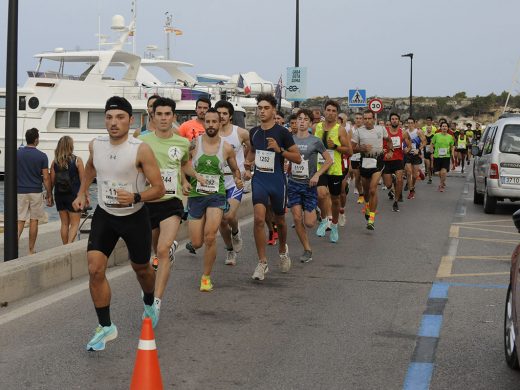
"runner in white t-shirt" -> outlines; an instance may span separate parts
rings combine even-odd
[[[229,209],[223,216],[220,226],[220,232],[226,246],[227,253],[225,263],[227,265],[235,265],[237,253],[241,251],[242,247],[242,239],[238,221],[237,214],[243,195],[243,188],[238,188],[234,180],[230,168],[226,165],[224,168],[226,197],[229,204]],[[233,105],[229,101],[222,100],[216,103],[215,108],[219,113],[221,118],[219,134],[221,138],[232,146],[235,152],[237,163],[242,176],[246,170],[244,169],[245,153],[250,148],[249,131],[232,124],[232,119],[234,111]]]

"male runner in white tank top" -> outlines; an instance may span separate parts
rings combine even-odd
[[[226,246],[227,253],[225,263],[232,266],[236,264],[236,254],[241,251],[243,244],[238,222],[237,214],[243,194],[243,189],[237,187],[230,169],[226,164],[224,170],[224,174],[226,197],[230,207],[228,211],[223,216],[220,226],[220,232]],[[219,134],[221,138],[232,146],[235,152],[235,157],[242,176],[245,170],[244,165],[245,158],[244,147],[245,145],[246,151],[250,149],[249,133],[248,131],[232,124],[232,119],[234,111],[233,105],[227,101],[222,100],[216,103],[215,108],[219,113],[221,118]]]
[[[149,261],[151,248],[151,230],[149,217],[143,202],[158,199],[165,194],[165,189],[158,166],[151,148],[140,140],[128,136],[130,127],[134,120],[131,104],[124,98],[115,96],[106,101],[105,112],[105,123],[109,136],[100,136],[90,142],[89,147],[90,155],[85,167],[85,173],[77,196],[72,206],[77,210],[81,210],[88,205],[88,189],[93,180],[97,177],[98,193],[98,205],[93,216],[87,250],[90,292],[95,307],[99,322],[94,335],[87,345],[87,351],[97,351],[105,349],[106,342],[117,338],[117,328],[110,318],[111,290],[105,274],[109,257],[120,237],[124,240],[128,249],[132,267],[142,288],[145,312],[142,317],[151,317],[153,322],[156,312],[154,301],[155,274]],[[145,190],[145,181],[151,185]]]

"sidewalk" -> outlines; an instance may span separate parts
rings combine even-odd
[[[88,233],[81,236],[82,240],[66,245],[62,244],[59,232],[61,222],[57,221],[39,226],[39,231],[36,243],[36,251],[35,255],[25,256],[27,252],[28,230],[24,230],[20,242],[19,258],[8,262],[0,262],[0,302],[11,302],[31,296],[47,289],[88,274],[86,252]],[[108,267],[126,264],[128,260],[128,252],[123,241],[120,239],[108,261]],[[251,215],[253,211],[251,193],[243,197],[241,206],[238,213],[238,218],[240,219]],[[188,238],[188,223],[182,223],[177,235],[177,242]],[[2,235],[0,242],[2,249],[2,261],[4,240]]]
[[[48,223],[39,225],[35,248],[36,252],[40,252],[63,245],[60,236],[60,227],[61,225],[60,220]],[[23,257],[28,256],[28,241],[29,229],[27,226],[22,233],[19,245],[19,257]],[[0,261],[4,262],[4,236],[3,233],[0,237]],[[83,234],[82,239],[88,237],[88,235]]]

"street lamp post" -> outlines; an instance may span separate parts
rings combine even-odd
[[[412,53],[406,53],[408,54],[404,54],[400,57],[409,57],[411,62],[410,63],[410,86],[409,105],[409,116],[412,117],[413,113],[412,97],[413,83],[413,76],[412,78],[413,72],[413,58],[414,54]]]
[[[5,151],[4,182],[5,186],[4,199],[5,210],[4,237],[5,242],[4,251],[4,261],[12,260],[18,257],[17,216],[17,114],[18,107],[17,94],[18,20],[18,0],[10,0],[8,11],[7,51],[6,62],[6,105],[5,128]]]
[[[299,0],[296,0],[296,13],[295,42],[295,67],[299,67]],[[300,102],[296,101],[295,103],[295,107],[299,107]]]

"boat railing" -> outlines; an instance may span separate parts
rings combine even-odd
[[[27,71],[28,77],[31,78],[37,78],[54,79],[75,80],[82,80],[81,76],[73,75],[67,75],[55,72],[51,72],[31,71]]]
[[[181,88],[177,86],[155,86],[151,87],[143,86],[111,86],[111,88],[113,95],[124,97],[127,99],[138,100],[146,99],[153,95],[157,95],[175,100],[180,100],[181,96]]]

